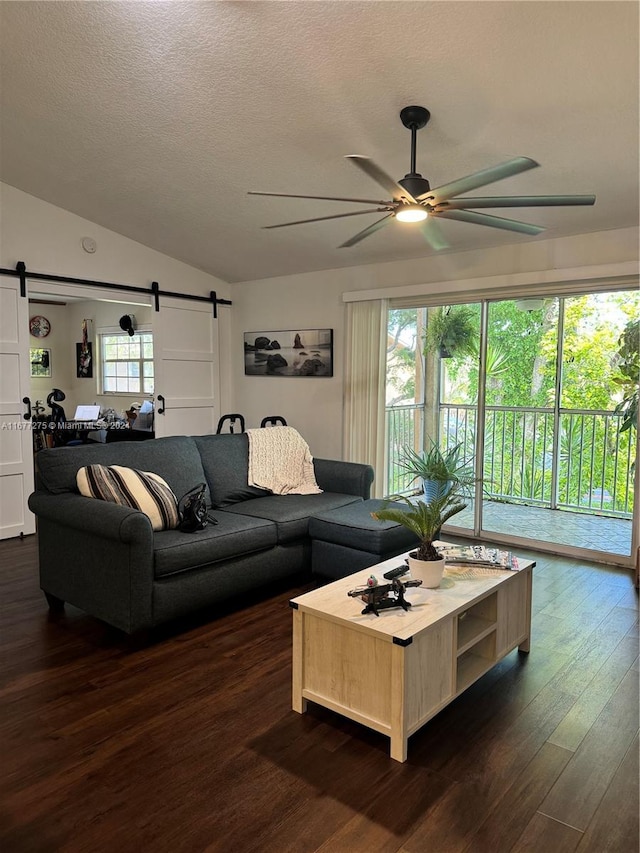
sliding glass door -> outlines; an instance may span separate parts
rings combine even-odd
[[[483,532],[626,557],[631,553],[633,498],[633,463],[635,456],[635,429],[625,429],[615,407],[621,400],[619,339],[628,324],[638,319],[638,293],[594,294],[538,301],[496,302],[489,305],[486,350],[506,351],[507,368],[498,380],[490,376],[491,356],[487,357],[484,451],[484,496],[481,525]]]
[[[481,529],[490,533],[539,540],[545,514],[536,511],[543,508],[548,511],[553,506],[555,477],[554,450],[557,444],[557,419],[554,414],[557,378],[559,299],[494,301],[488,305],[484,418],[484,461]]]
[[[519,543],[543,543],[570,552],[590,551],[627,558],[631,555],[634,496],[633,481],[637,434],[629,416],[634,363],[637,371],[640,295],[636,290],[573,296],[502,300],[390,311],[387,414],[388,493],[408,493],[419,484],[408,482],[399,463],[403,448],[423,449],[435,439],[443,449],[460,444],[467,459],[472,459],[481,482],[466,511],[455,518],[454,532]],[[436,332],[456,318],[466,319],[470,339],[465,347],[439,346]]]

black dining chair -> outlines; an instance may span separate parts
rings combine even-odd
[[[245,420],[243,415],[236,413],[223,415],[219,420],[216,431],[216,434],[221,434],[226,423],[228,420],[228,432],[232,434],[236,432],[236,422],[239,422],[239,433],[245,433]]]
[[[264,428],[268,426],[277,426],[275,425],[287,426],[287,423],[284,417],[280,416],[268,416],[263,418],[260,425],[261,428]]]

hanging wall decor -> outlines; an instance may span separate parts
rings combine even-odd
[[[83,319],[81,327],[82,337],[82,341],[76,344],[76,356],[77,378],[92,378],[93,374],[92,346],[89,340],[89,329],[92,322],[90,319]]]
[[[333,329],[300,329],[299,330],[246,332],[244,336],[245,375],[259,376],[304,377],[333,377]]]
[[[31,335],[37,338],[44,338],[51,332],[51,325],[48,319],[41,315],[36,315],[30,318],[29,325]]]
[[[76,362],[77,378],[93,378],[93,373],[92,345],[90,342],[84,343],[80,342],[76,344]]]

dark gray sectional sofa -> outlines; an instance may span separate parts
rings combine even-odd
[[[279,496],[248,486],[248,440],[245,434],[168,437],[147,442],[68,447],[41,451],[36,457],[36,491],[29,497],[29,506],[38,518],[40,584],[52,608],[68,602],[126,632],[137,632],[288,576],[311,571],[311,544],[308,529],[311,516],[368,499],[374,470],[368,465],[319,459],[314,459],[315,475],[323,494]],[[206,483],[208,502],[218,523],[193,534],[171,529],[153,533],[148,517],[137,510],[81,496],[76,487],[76,470],[88,464],[121,465],[160,474],[179,497],[200,483]]]

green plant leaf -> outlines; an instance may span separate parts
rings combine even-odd
[[[462,356],[471,355],[477,351],[477,343],[479,332],[479,316],[477,310],[465,305],[441,307],[430,313],[424,338],[424,353],[437,352],[443,347],[449,351],[451,355]]]

